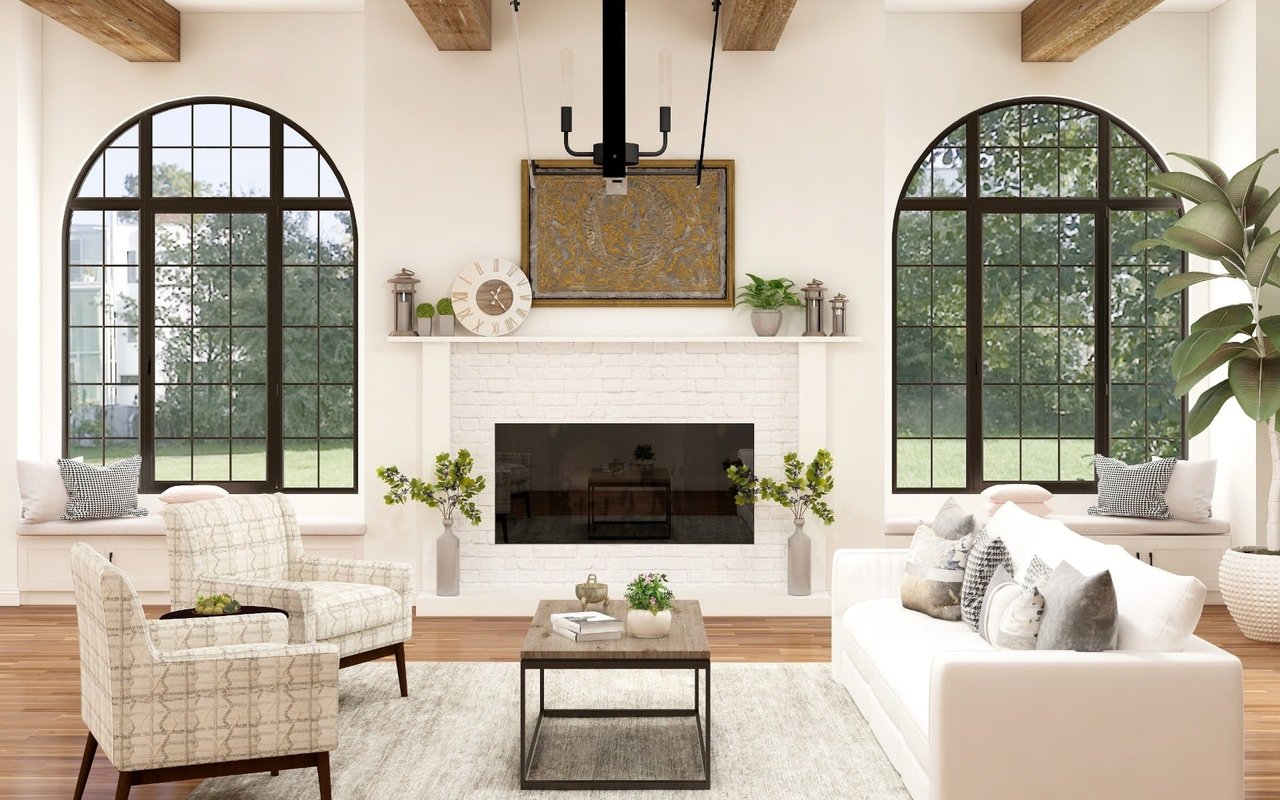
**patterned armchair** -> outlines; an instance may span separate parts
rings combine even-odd
[[[123,800],[136,785],[214,776],[310,767],[317,768],[322,800],[330,800],[329,753],[337,744],[338,648],[322,644],[289,645],[287,623],[281,614],[264,614],[184,620],[145,620],[140,602],[127,576],[91,547],[79,542],[72,549],[72,567],[78,619],[81,672],[81,714],[89,732],[74,798],[81,800],[98,746],[119,772],[116,797]]]
[[[526,518],[531,518],[530,502],[532,453],[501,452],[496,454],[495,463],[495,517],[501,528],[504,542],[508,541],[508,520],[512,498],[522,498]]]
[[[198,595],[229,594],[243,604],[276,607],[288,612],[289,641],[296,643],[320,642],[338,646],[341,668],[392,655],[396,656],[401,695],[408,697],[404,644],[411,636],[413,615],[409,565],[305,556],[295,514],[286,497],[279,495],[239,495],[171,506],[165,513],[170,564],[171,602],[174,608],[192,607]]]

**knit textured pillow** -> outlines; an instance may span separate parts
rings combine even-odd
[[[1002,566],[1011,575],[1014,569],[1006,546],[1002,539],[990,537],[984,530],[975,534],[973,544],[967,555],[961,597],[961,617],[971,630],[977,631],[983,603],[988,588],[997,570]]]
[[[138,507],[137,494],[141,461],[140,455],[113,462],[105,468],[67,459],[58,459],[58,467],[69,498],[61,519],[68,520],[80,520],[140,516],[145,516],[148,510]]]
[[[1087,510],[1091,515],[1161,519],[1168,519],[1172,517],[1164,496],[1177,461],[1165,458],[1128,466],[1122,461],[1097,455],[1095,459],[1098,487],[1098,503]]]

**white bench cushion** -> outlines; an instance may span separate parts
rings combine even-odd
[[[1073,531],[1089,537],[1114,536],[1180,535],[1220,535],[1230,532],[1230,524],[1224,520],[1212,519],[1206,522],[1192,522],[1178,519],[1162,520],[1094,516],[1085,514],[1052,514],[1045,518],[1060,521]],[[906,535],[912,534],[921,521],[920,516],[893,516],[885,519],[885,534]]]

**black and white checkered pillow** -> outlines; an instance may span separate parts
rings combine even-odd
[[[147,509],[138,507],[137,494],[141,461],[140,455],[112,463],[104,468],[67,459],[58,459],[59,470],[69,498],[62,519],[67,520],[83,520],[147,515]]]
[[[989,536],[986,531],[973,534],[975,538],[972,548],[967,556],[961,595],[961,618],[974,631],[978,630],[982,607],[989,586],[998,569],[1003,566],[1006,571],[1012,574],[1014,570],[1006,545],[1001,538]]]
[[[1094,460],[1098,481],[1098,502],[1088,510],[1091,515],[1164,519],[1172,517],[1164,497],[1177,460],[1165,458],[1130,466],[1118,460],[1097,455]]]

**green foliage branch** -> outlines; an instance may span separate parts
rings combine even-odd
[[[754,504],[760,499],[768,500],[789,509],[797,523],[801,522],[810,511],[826,525],[831,525],[835,519],[832,510],[823,499],[834,488],[832,455],[825,449],[819,449],[811,463],[805,465],[794,451],[784,456],[784,477],[782,481],[757,476],[746,465],[730,464],[725,473],[737,489],[735,504],[740,505]]]
[[[454,513],[459,512],[473,525],[479,525],[482,517],[474,500],[486,487],[485,476],[471,476],[474,461],[468,450],[460,449],[455,459],[446,452],[439,453],[435,460],[435,480],[431,483],[404,475],[396,466],[379,466],[376,471],[379,478],[390,487],[383,500],[388,505],[405,504],[411,500],[423,503],[440,511],[445,521],[452,522]]]
[[[795,282],[785,278],[778,278],[767,280],[748,273],[751,283],[741,286],[735,302],[735,306],[745,304],[757,310],[776,310],[785,305],[802,307],[803,303],[793,290]]]
[[[1176,153],[1171,154],[1193,165],[1200,174],[1173,171],[1149,179],[1149,187],[1173,193],[1195,205],[1158,237],[1135,244],[1134,252],[1162,246],[1217,262],[1223,272],[1200,271],[1175,274],[1159,282],[1156,298],[1168,297],[1201,283],[1221,279],[1237,281],[1246,288],[1251,301],[1213,309],[1192,324],[1187,337],[1173,351],[1172,366],[1177,396],[1184,396],[1198,383],[1223,366],[1227,368],[1227,378],[1211,386],[1197,400],[1187,417],[1187,434],[1192,437],[1206,430],[1228,400],[1234,399],[1251,419],[1275,425],[1280,406],[1280,315],[1262,316],[1261,291],[1267,285],[1280,287],[1280,232],[1272,232],[1266,225],[1280,201],[1280,191],[1273,193],[1257,184],[1265,162],[1278,151],[1272,150],[1232,177],[1208,159]]]
[[[670,609],[674,603],[674,595],[667,583],[668,578],[666,574],[652,573],[643,573],[636,576],[626,587],[625,596],[629,609],[647,611],[656,614],[661,611]]]

